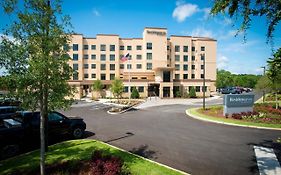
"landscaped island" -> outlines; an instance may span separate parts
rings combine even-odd
[[[73,140],[56,144],[49,147],[49,151],[47,152],[46,161],[47,166],[46,168],[47,174],[85,174],[103,174],[110,171],[112,175],[125,174],[146,174],[163,175],[161,174],[170,175],[178,175],[183,173],[168,168],[141,158],[137,156],[121,150],[99,141],[93,140]],[[29,174],[31,175],[39,173],[39,150],[28,153],[0,162],[0,171],[2,175],[7,174]]]
[[[253,112],[249,112],[235,113],[231,115],[228,115],[224,116],[223,113],[223,106],[215,106],[209,107],[204,110],[201,108],[192,109],[187,112],[189,112],[203,119],[206,119],[214,121],[236,124],[250,126],[266,127],[277,128],[281,128],[281,109],[275,109],[275,104],[269,103],[257,103],[259,104],[254,104],[254,110]]]

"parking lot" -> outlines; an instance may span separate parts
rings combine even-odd
[[[89,103],[83,106],[74,106],[69,110],[62,113],[73,116],[79,116],[83,118],[87,124],[87,130],[92,134],[87,138],[101,140],[108,143],[170,166],[193,174],[258,174],[258,169],[253,148],[254,144],[267,147],[273,147],[280,163],[281,157],[281,153],[280,146],[274,141],[281,135],[280,131],[276,131],[244,128],[232,126],[228,126],[200,121],[187,117],[185,113],[185,109],[199,105],[195,103],[188,105],[166,105],[130,111],[123,114],[111,115],[106,112],[109,106],[98,105]],[[217,102],[222,102],[220,98]]]

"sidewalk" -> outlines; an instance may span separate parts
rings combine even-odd
[[[178,98],[173,99],[173,98],[166,99],[162,99],[158,97],[151,97],[147,98],[145,102],[134,108],[138,109],[142,109],[155,106],[170,105],[178,104],[187,105],[191,105],[195,103],[202,102],[202,98],[190,99],[182,99]],[[213,100],[218,99],[221,97],[219,96],[216,96],[212,97],[206,98],[206,102]]]

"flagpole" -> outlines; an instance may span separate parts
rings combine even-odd
[[[131,101],[131,89],[130,85],[131,79],[130,71],[132,67],[131,64],[130,59],[130,55],[128,59],[129,59],[130,70],[129,68],[128,72],[129,76],[129,80],[128,83],[129,83],[128,87],[129,89],[128,88],[129,92],[129,104]]]

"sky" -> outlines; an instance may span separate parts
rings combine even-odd
[[[94,37],[98,34],[119,34],[121,38],[132,37],[142,37],[143,27],[163,27],[168,29],[168,35],[185,35],[210,37],[217,40],[217,69],[224,69],[236,74],[262,74],[262,70],[261,66],[265,66],[267,58],[272,57],[272,47],[266,43],[266,19],[262,17],[253,18],[250,29],[247,32],[247,39],[245,43],[243,39],[243,34],[235,35],[241,21],[240,19],[236,20],[222,14],[214,17],[209,15],[213,0],[119,0],[63,0],[62,8],[63,13],[70,16],[74,33],[80,33],[88,37]],[[281,47],[281,26],[279,23],[274,33],[274,49]],[[12,19],[0,12],[0,29],[4,28],[6,24],[11,22]]]

